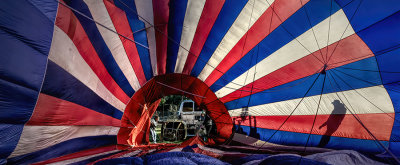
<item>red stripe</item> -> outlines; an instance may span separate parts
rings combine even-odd
[[[190,74],[190,73],[194,66],[200,53],[213,26],[222,8],[225,1],[226,0],[207,0],[204,6],[202,14],[198,23],[198,25],[195,34],[194,39],[191,45],[190,51],[186,60],[186,62],[184,68],[182,72],[184,74]]]
[[[320,55],[319,51],[314,52],[314,53],[304,57],[271,73],[221,98],[222,103],[228,102],[237,99],[275,87],[298,79],[314,74],[324,66],[313,55]],[[336,68],[337,67],[357,61],[370,57],[374,56],[372,52],[368,47],[356,33],[342,40],[332,44],[320,50],[323,52],[329,51],[330,55],[338,43],[340,44],[337,47],[328,64],[328,69]]]
[[[53,125],[57,126],[62,125],[95,125],[114,126],[119,127],[121,122],[120,120],[114,118],[109,116],[87,108],[77,104],[64,100],[48,95],[41,93],[39,97],[38,101],[33,114],[27,125]]]
[[[48,164],[63,161],[71,159],[79,158],[81,157],[93,155],[97,154],[114,150],[116,150],[116,146],[114,145],[110,146],[102,147],[91,149],[90,149],[78,152],[66,155],[51,159],[36,163],[32,164],[35,165],[37,165]]]
[[[237,62],[260,42],[266,37],[282,23],[303,6],[301,2],[297,0],[277,0],[266,10],[248,31],[238,42],[230,51],[213,71],[205,81],[206,84],[210,86],[216,81]],[[304,5],[309,1],[305,0]],[[276,12],[280,18],[277,17]]]
[[[354,116],[350,114],[340,115],[318,115],[316,119],[312,134],[319,135],[324,135],[350,138],[374,140],[362,125],[356,120]],[[376,114],[358,114],[357,116],[366,127],[378,140],[389,141],[394,120],[394,113],[382,114],[384,113],[378,113]],[[269,129],[277,130],[282,124],[288,116],[251,116],[249,121],[249,117],[243,120],[239,117],[234,117],[235,124],[240,125],[250,126],[250,120],[251,122],[251,127],[255,127]],[[314,120],[315,115],[292,115],[285,123],[279,131],[286,131],[309,134]]]
[[[118,33],[127,37],[132,40],[134,40],[133,33],[131,30],[128,20],[124,11],[123,11],[118,8],[112,3],[107,0],[103,0],[104,3],[110,16],[115,28]],[[144,85],[146,81],[141,61],[138,53],[137,48],[135,43],[121,36],[120,37],[120,38],[122,42],[125,49],[127,55],[132,66],[139,81],[140,85]]]
[[[62,5],[59,5],[58,13],[55,24],[66,33],[73,42],[81,55],[86,62],[91,68],[101,81],[108,90],[124,103],[127,104],[130,99],[122,89],[118,85],[113,79],[106,69],[96,52],[90,41],[87,36],[87,35],[79,21],[76,17],[71,10]]]
[[[167,73],[166,72],[167,49],[168,39],[168,32],[169,10],[169,0],[153,0],[153,6],[154,20],[155,32],[156,44],[157,66],[158,73],[159,75]]]

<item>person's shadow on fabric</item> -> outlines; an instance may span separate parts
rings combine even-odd
[[[319,128],[320,129],[326,126],[327,128],[326,132],[325,133],[321,139],[318,145],[318,147],[323,147],[327,145],[330,140],[331,136],[338,128],[342,122],[345,116],[347,110],[344,104],[342,103],[338,100],[334,100],[332,103],[334,107],[334,108],[330,116],[329,117]]]
[[[241,125],[241,121],[240,120],[236,122],[238,122],[238,124],[234,126],[236,126],[235,132],[236,130],[236,133],[245,134],[247,135],[244,131]]]
[[[251,137],[259,139],[260,138],[260,134],[258,133],[257,132],[257,126],[256,128],[257,124],[256,117],[254,116],[249,116],[250,128],[249,136],[251,136]],[[253,125],[251,124],[253,121]]]
[[[241,123],[245,121],[248,116],[248,107],[242,107],[242,110],[239,117],[234,119],[237,120],[238,123],[236,133],[244,134],[247,135],[247,134],[243,129],[241,125]]]

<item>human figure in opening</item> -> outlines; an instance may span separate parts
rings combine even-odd
[[[332,103],[334,107],[334,108],[331,114],[327,120],[327,121],[322,124],[319,128],[320,129],[326,126],[327,128],[327,129],[325,133],[321,139],[319,145],[318,143],[318,147],[324,147],[330,140],[331,136],[338,128],[342,122],[345,116],[346,112],[347,109],[346,109],[345,105],[338,100],[334,100]]]
[[[207,141],[213,128],[213,125],[214,123],[211,118],[207,115],[203,113],[202,112],[201,118],[204,118],[202,119],[202,123],[199,127],[197,132],[198,132],[197,134],[201,137],[202,137],[204,141]]]
[[[158,142],[156,142],[157,138],[156,128],[157,126],[159,117],[157,116],[153,116],[155,117],[151,119],[150,126],[150,130],[152,137],[153,142],[156,143]]]

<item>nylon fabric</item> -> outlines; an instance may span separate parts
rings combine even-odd
[[[221,148],[247,152],[293,153],[303,155],[347,149],[355,150],[385,163],[399,162],[400,126],[399,118],[400,98],[400,56],[400,2],[396,0],[377,1],[373,0],[194,0],[72,0],[53,1],[25,0],[19,1],[5,0],[0,5],[0,121],[0,164],[40,164],[51,163],[94,164],[128,155],[140,157],[125,162],[147,163],[147,157],[142,155],[154,156],[158,152],[185,150],[196,152],[226,160],[232,160],[249,154],[210,150],[204,144]],[[166,144],[148,144],[149,120],[156,110],[161,98],[170,95],[182,95],[191,99],[213,119],[216,126],[207,141],[188,141],[179,146]],[[297,162],[298,156],[252,157],[247,163],[269,163],[287,158],[289,163]],[[347,158],[353,156],[364,162],[363,157],[351,152],[346,153],[334,158],[320,158],[329,162],[343,158],[343,164],[352,161]],[[174,160],[185,159],[188,163],[194,161],[179,156]],[[164,158],[156,161],[163,162]]]

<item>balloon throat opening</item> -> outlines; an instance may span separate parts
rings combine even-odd
[[[225,106],[216,96],[205,83],[195,77],[181,74],[167,74],[154,77],[145,84],[133,95],[124,112],[121,122],[121,127],[117,139],[119,144],[134,146],[148,144],[155,141],[150,141],[153,137],[154,133],[158,136],[162,135],[162,141],[165,137],[168,141],[182,140],[188,137],[192,137],[201,132],[201,126],[205,127],[210,126],[207,138],[202,139],[213,144],[221,144],[229,140],[232,134],[233,122]],[[165,111],[165,97],[174,98],[172,97],[181,98],[180,103],[176,102],[175,108],[178,113],[175,119],[169,120],[165,118],[165,114],[160,115],[160,106],[164,106]],[[212,122],[206,125],[198,122],[207,120]],[[155,127],[154,124],[160,124]]]

